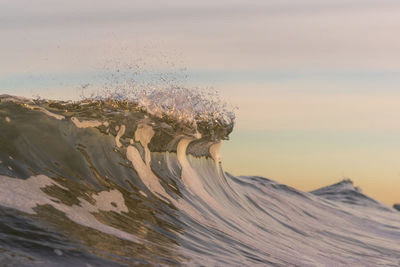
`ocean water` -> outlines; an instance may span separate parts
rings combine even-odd
[[[25,99],[6,95],[0,96],[0,266],[400,266],[400,212],[393,209],[367,196],[348,179],[312,192],[304,192],[262,177],[233,176],[223,170],[219,150],[222,143],[233,129],[234,119],[233,115],[212,102],[179,92],[174,92],[179,101],[170,103],[164,99],[165,94],[155,94],[139,101],[117,98],[97,99],[69,102]]]

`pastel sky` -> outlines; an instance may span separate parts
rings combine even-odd
[[[396,0],[253,0],[187,1],[169,0],[131,1],[73,0],[66,1],[44,0],[2,0],[0,4],[0,93],[53,98],[78,98],[80,86],[87,83],[94,84],[106,76],[112,62],[122,65],[131,64],[162,71],[186,69],[188,86],[213,86],[232,104],[239,107],[235,132],[223,147],[223,164],[225,170],[237,175],[261,175],[302,190],[310,190],[336,182],[348,176],[369,195],[390,205],[400,201],[400,11],[400,2]]]

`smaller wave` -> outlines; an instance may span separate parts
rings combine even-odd
[[[362,190],[358,187],[354,186],[353,180],[346,178],[341,181],[335,184],[318,189],[310,192],[315,195],[327,199],[344,203],[363,206],[373,206],[382,208],[387,210],[387,207],[381,203],[373,199],[362,193]]]

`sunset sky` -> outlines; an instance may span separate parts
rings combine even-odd
[[[115,65],[137,65],[141,68],[167,72],[171,70],[188,75],[181,82],[188,86],[211,86],[220,91],[222,97],[237,107],[237,123],[230,140],[223,144],[223,165],[225,170],[236,175],[260,175],[302,190],[311,190],[340,181],[344,177],[350,177],[366,194],[390,205],[400,200],[400,2],[396,0],[286,0],[154,1],[92,1],[82,0],[58,1],[2,0],[0,4],[0,93],[49,98],[78,99],[79,87],[85,84],[97,85]]]

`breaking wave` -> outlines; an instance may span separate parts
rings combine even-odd
[[[206,266],[395,266],[400,265],[400,216],[398,212],[366,196],[348,180],[309,193],[300,191],[262,177],[235,177],[223,171],[219,151],[221,144],[233,129],[234,117],[224,106],[181,90],[167,94],[156,92],[127,97],[114,95],[72,102],[27,99],[3,95],[0,101],[0,262],[12,266],[80,266],[183,265]]]

